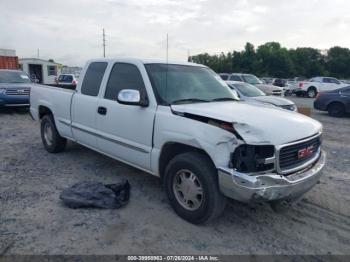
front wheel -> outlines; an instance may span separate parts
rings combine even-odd
[[[226,203],[226,199],[221,193],[218,186],[217,171],[210,158],[203,154],[198,152],[189,152],[178,155],[170,161],[166,169],[164,179],[165,185],[165,189],[171,205],[177,214],[184,219],[194,224],[200,224],[211,220],[217,217],[223,212]]]
[[[310,98],[315,98],[317,94],[317,90],[313,87],[310,87],[307,92],[307,96]]]
[[[62,152],[65,148],[67,140],[59,135],[58,131],[57,130],[52,116],[50,115],[46,115],[42,118],[41,123],[41,138],[44,146],[47,151],[51,153],[55,153]]]

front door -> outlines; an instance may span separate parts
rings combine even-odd
[[[100,111],[97,117],[97,125],[99,133],[97,138],[98,146],[101,151],[121,160],[137,166],[143,169],[150,170],[150,157],[152,145],[153,126],[156,108],[155,104],[147,107],[143,107],[136,105],[127,105],[118,103],[117,98],[119,91],[123,89],[133,89],[138,90],[142,95],[147,95],[143,79],[139,69],[136,65],[128,63],[115,63],[111,71],[106,87],[105,93],[101,97],[98,104]]]

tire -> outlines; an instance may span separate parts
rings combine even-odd
[[[226,197],[223,196],[219,189],[218,182],[217,171],[210,158],[202,153],[196,152],[187,152],[175,156],[168,164],[165,171],[164,182],[165,190],[171,205],[176,213],[182,218],[193,224],[201,224],[214,219],[221,215],[226,205]]]
[[[310,87],[307,92],[307,96],[310,98],[315,98],[317,94],[317,91],[315,87]]]
[[[52,115],[46,115],[42,118],[41,123],[41,136],[42,142],[46,150],[51,153],[56,153],[64,151],[66,144],[67,140],[59,135],[59,134],[56,128]]]
[[[333,117],[343,117],[345,114],[345,108],[343,104],[336,102],[335,103],[331,103],[328,107],[328,114]]]

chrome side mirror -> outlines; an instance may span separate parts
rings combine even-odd
[[[118,94],[117,101],[121,104],[131,105],[135,105],[144,106],[142,107],[148,106],[148,100],[146,99],[141,99],[141,95],[139,91],[138,90],[130,89],[122,89]]]

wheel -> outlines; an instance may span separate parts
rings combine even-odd
[[[307,92],[307,96],[310,98],[315,98],[317,94],[317,90],[313,87],[310,87]]]
[[[328,113],[330,116],[337,117],[343,117],[345,114],[345,108],[343,104],[337,102],[335,103],[331,103],[328,107]]]
[[[171,205],[177,214],[182,218],[193,224],[200,224],[211,220],[219,216],[224,210],[226,203],[226,199],[219,190],[217,172],[209,157],[199,152],[186,152],[178,155],[171,160],[167,166],[165,173],[164,182],[165,190]]]
[[[67,140],[59,135],[58,131],[57,130],[52,116],[50,115],[46,115],[42,118],[41,123],[41,138],[44,146],[47,151],[51,153],[55,153],[62,152],[65,148]]]

